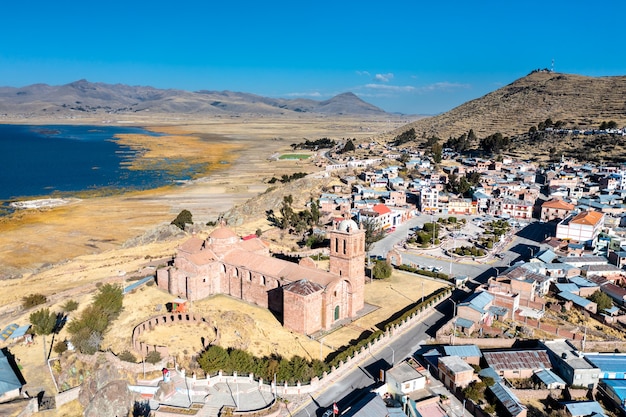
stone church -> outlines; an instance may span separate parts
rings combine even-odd
[[[330,234],[330,271],[318,270],[311,258],[305,258],[298,264],[271,257],[267,246],[258,238],[242,240],[229,228],[222,226],[213,231],[206,240],[194,236],[179,247],[176,255],[170,265],[157,271],[157,285],[173,295],[193,301],[217,294],[225,294],[270,309],[276,316],[282,318],[283,327],[299,333],[310,334],[330,329],[345,319],[355,318],[364,305],[364,283],[365,232],[352,220],[342,220]]]

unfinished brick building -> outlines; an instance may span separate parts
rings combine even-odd
[[[312,261],[306,258],[298,264],[271,257],[267,246],[259,239],[242,240],[228,227],[219,227],[204,240],[194,236],[180,246],[175,257],[169,266],[157,271],[157,285],[175,296],[183,297],[191,301],[202,299],[215,294],[225,294],[269,309],[282,319],[283,326],[298,333],[309,334],[330,329],[342,320],[354,318],[364,306],[364,279],[365,233],[353,220],[342,220],[330,234],[330,271],[318,270]]]

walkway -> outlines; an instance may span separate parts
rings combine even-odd
[[[274,398],[273,393],[266,392],[259,390],[258,382],[250,383],[247,378],[240,377],[247,382],[219,382],[209,387],[205,385],[194,385],[193,381],[187,380],[177,371],[171,370],[171,380],[176,386],[175,393],[160,403],[161,406],[167,406],[187,408],[194,404],[205,404],[196,416],[203,417],[218,417],[220,409],[224,406],[236,407],[242,411],[251,411],[265,408],[273,402]],[[151,409],[158,409],[159,404],[151,400]]]

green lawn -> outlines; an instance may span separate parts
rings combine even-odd
[[[279,159],[297,159],[301,160],[310,158],[311,156],[312,155],[304,154],[284,154],[280,156]]]

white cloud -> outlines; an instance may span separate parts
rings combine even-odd
[[[408,92],[415,91],[415,87],[407,85],[405,86],[400,86],[381,84],[367,84],[363,87],[371,89],[387,91],[392,92]]]
[[[385,82],[389,82],[392,78],[393,80],[394,74],[392,73],[389,73],[385,74],[376,74],[374,78],[375,81]]]
[[[417,90],[421,92],[444,91],[453,91],[462,89],[466,89],[472,87],[468,84],[457,83],[445,82],[439,82],[421,87]]]
[[[285,96],[292,97],[316,97],[314,98],[322,97],[322,95],[320,92],[314,91],[316,92],[310,92],[302,93],[300,92],[286,93]]]
[[[370,74],[368,71],[358,71],[357,69],[356,73],[357,75],[362,76],[368,76],[369,78]]]

